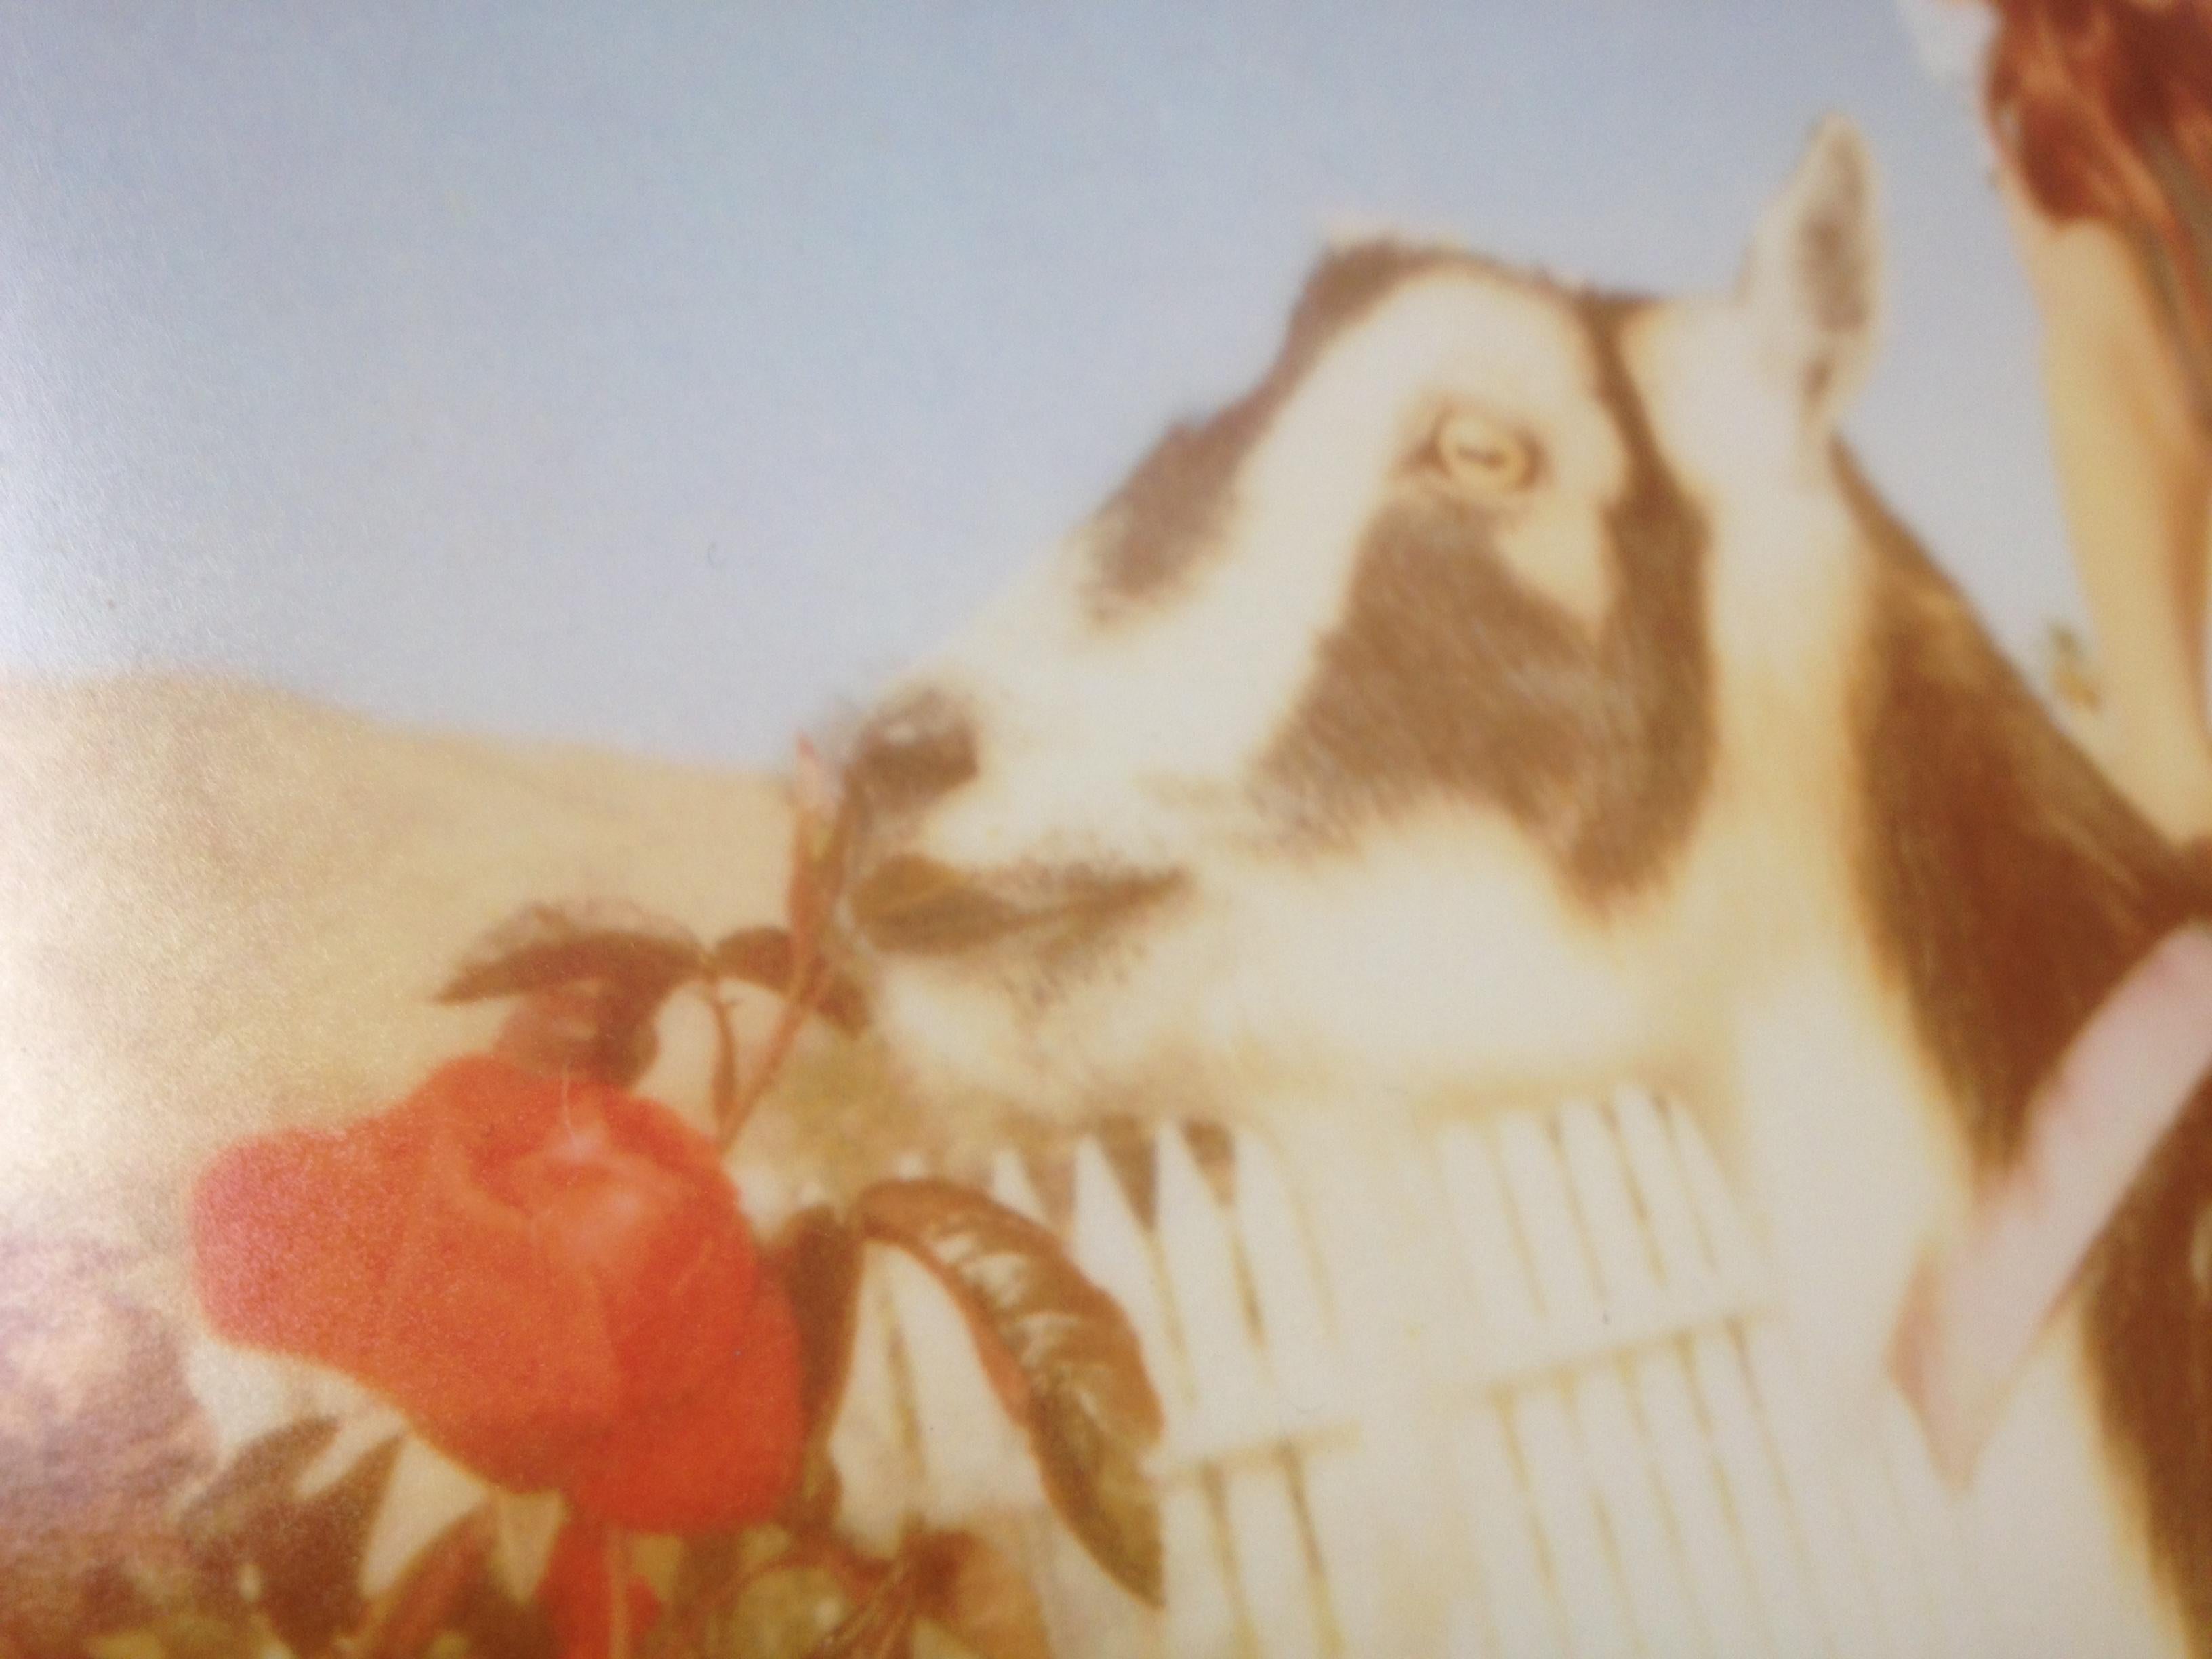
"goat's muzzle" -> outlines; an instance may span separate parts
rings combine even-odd
[[[883,952],[911,955],[951,954],[993,944],[1014,934],[1048,930],[1061,936],[1094,932],[1167,895],[1182,883],[1173,873],[1114,873],[1085,869],[1026,874],[987,884],[926,856],[899,855],[884,860],[863,873],[848,893],[851,920],[868,945]]]

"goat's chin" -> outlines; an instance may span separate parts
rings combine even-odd
[[[925,1112],[972,1127],[985,1121],[1009,1127],[1078,1130],[1107,1117],[1205,1115],[1205,1102],[1220,1090],[1215,1067],[1186,1024],[1188,999],[1158,996],[1145,974],[1116,973],[1095,982],[1075,980],[1018,957],[989,964],[909,963],[896,965],[877,980],[872,997],[877,1028],[905,1093]]]
[[[932,1115],[996,1120],[1071,1115],[1080,1091],[1066,1066],[1053,1063],[1037,1016],[1008,994],[998,977],[945,971],[933,964],[915,963],[886,973],[877,981],[872,998],[876,1027],[905,1092]]]

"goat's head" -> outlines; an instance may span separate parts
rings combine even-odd
[[[1109,501],[953,649],[893,690],[860,732],[847,777],[860,823],[850,915],[894,1045],[930,1079],[1022,1103],[1187,1096],[1226,1069],[1301,1066],[1326,1049],[1370,1046],[1379,1022],[1423,1050],[1455,980],[1453,943],[1500,904],[1541,902],[1591,924],[1666,881],[1695,834],[1721,763],[1717,681],[1741,611],[1788,607],[1795,520],[1832,506],[1829,428],[1869,353],[1877,283],[1870,166],[1855,131],[1829,124],[1765,219],[1733,295],[1661,303],[1582,291],[1460,252],[1376,242],[1331,253],[1308,283],[1274,365],[1246,397],[1164,437]]]

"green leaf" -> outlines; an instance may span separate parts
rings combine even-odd
[[[1162,1430],[1161,1413],[1133,1328],[1115,1300],[1082,1273],[1051,1232],[970,1188],[939,1180],[880,1182],[863,1192],[854,1209],[866,1236],[904,1249],[933,1270],[965,1314],[989,1376],[1008,1410],[1025,1429],[1050,1498],[1103,1568],[1134,1594],[1157,1605],[1162,1595],[1162,1547],[1157,1501],[1141,1461]]]
[[[722,1607],[732,1599],[750,1567],[763,1564],[745,1560],[745,1534],[721,1532],[696,1535],[684,1540],[671,1592],[670,1606],[679,1612]],[[647,1651],[659,1644],[648,1637]]]
[[[497,1583],[493,1572],[481,1570],[463,1589],[447,1613],[445,1626],[426,1650],[424,1659],[434,1659],[441,1646],[450,1651],[458,1643],[475,1659],[556,1659],[557,1646],[548,1614],[534,1598],[519,1601]]]
[[[709,953],[708,964],[713,972],[781,994],[789,988],[794,969],[792,940],[788,930],[780,926],[760,926],[737,929],[717,941]]]
[[[769,1254],[769,1266],[787,1292],[799,1328],[803,1368],[801,1401],[810,1429],[825,1430],[835,1417],[848,1368],[856,1320],[860,1241],[858,1232],[827,1206],[814,1206],[793,1217],[779,1234]]]
[[[338,1431],[336,1419],[319,1417],[297,1420],[248,1442],[179,1517],[179,1528],[187,1545],[198,1553],[228,1559],[240,1555],[248,1537],[269,1512],[293,1504],[297,1481],[308,1466],[328,1448]]]
[[[941,1625],[925,1616],[917,1618],[913,1629],[908,1659],[990,1659],[988,1656],[959,1639]]]
[[[738,1644],[743,1624],[740,1604],[749,1585],[766,1572],[791,1565],[795,1535],[781,1525],[769,1522],[737,1531],[696,1534],[684,1540],[668,1600],[666,1615],[643,1636],[638,1646],[640,1659],[721,1659],[750,1652]],[[844,1614],[842,1601],[823,1620],[805,1626],[795,1638],[800,1652]]]
[[[444,1632],[455,1628],[456,1618],[483,1585],[496,1531],[488,1505],[461,1516],[414,1557],[398,1578],[368,1607],[367,1619],[353,1638],[350,1650],[361,1659],[416,1659]]]
[[[904,1659],[916,1614],[916,1589],[910,1573],[895,1569],[848,1616],[807,1653],[806,1659]]]
[[[447,1612],[444,1628],[426,1651],[425,1659],[434,1659],[441,1646],[450,1650],[459,1643],[476,1659],[556,1659],[556,1645],[549,1615],[534,1598],[519,1601],[496,1581],[496,1574],[483,1569],[464,1588]]]
[[[857,1231],[827,1206],[815,1206],[791,1218],[768,1252],[768,1265],[787,1291],[799,1330],[801,1363],[801,1402],[806,1439],[799,1486],[782,1512],[797,1524],[833,1524],[841,1499],[842,1483],[828,1446],[848,1374],[857,1318],[861,1242]]]
[[[839,1575],[824,1565],[773,1566],[753,1576],[744,1585],[726,1617],[712,1622],[704,1650],[711,1659],[811,1659],[849,1622],[854,1612],[853,1601]]]
[[[341,1478],[308,1499],[273,1506],[264,1512],[246,1535],[246,1553],[262,1575],[261,1607],[278,1637],[296,1654],[314,1654],[358,1623],[366,1606],[359,1587],[362,1558],[386,1495],[402,1443],[396,1434],[362,1455]]]
[[[86,1642],[83,1648],[89,1659],[254,1659],[262,1642],[252,1622],[185,1611],[151,1623],[107,1634]]]
[[[737,929],[717,942],[708,955],[708,966],[712,972],[786,997],[792,994],[798,965],[792,933],[783,927],[764,926]],[[850,976],[819,960],[811,968],[816,982],[811,992],[815,1012],[848,1036],[866,1027],[867,1016],[865,997]]]
[[[438,998],[451,1004],[508,995],[522,999],[500,1034],[495,1050],[519,1064],[542,1072],[574,1073],[626,1088],[649,1067],[659,1047],[653,1023],[673,988],[702,971],[706,955],[696,939],[680,925],[623,903],[596,902],[529,907],[495,929],[474,947]]]
[[[914,1567],[918,1588],[917,1608],[927,1624],[917,1628],[916,1659],[927,1645],[921,1632],[934,1627],[955,1650],[979,1659],[1053,1659],[1050,1641],[1041,1606],[1028,1579],[1009,1558],[974,1535],[962,1531],[920,1534],[908,1541],[904,1553]]]
[[[583,980],[608,981],[655,1005],[679,981],[702,970],[706,957],[696,936],[680,924],[624,903],[579,902],[529,906],[494,929],[470,950],[435,1000],[450,1003],[532,993]]]
[[[817,969],[821,977],[819,986],[813,994],[813,1012],[848,1036],[866,1029],[870,1014],[864,993],[856,981],[834,967],[823,966]]]

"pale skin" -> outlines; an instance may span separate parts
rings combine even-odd
[[[2041,313],[2043,373],[2063,508],[2103,665],[2109,768],[2116,781],[2163,832],[2182,842],[2212,836],[2212,735],[2205,713],[2206,572],[2212,557],[2212,447],[2192,413],[2187,383],[2141,260],[2121,231],[2100,221],[2052,222],[2034,204],[2008,165],[1998,177],[2013,234]]]

